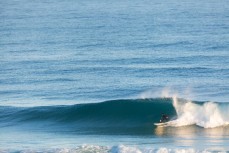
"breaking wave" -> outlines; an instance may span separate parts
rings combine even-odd
[[[229,121],[229,103],[205,102],[193,102],[188,100],[176,98],[155,98],[153,99],[144,99],[122,100],[116,100],[97,103],[80,104],[72,105],[30,107],[14,107],[0,106],[0,127],[4,127],[23,126],[23,129],[28,128],[33,128],[37,130],[49,130],[51,126],[52,131],[58,131],[62,130],[81,133],[82,134],[104,134],[151,134],[153,129],[155,128],[154,123],[159,121],[162,113],[165,113],[169,115],[171,119],[169,126],[177,127],[191,125],[196,125],[205,128],[211,128],[228,125]]]

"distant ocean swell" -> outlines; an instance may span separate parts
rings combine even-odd
[[[180,126],[195,125],[205,128],[212,128],[229,124],[229,103],[197,102],[192,102],[184,99],[170,98],[156,98],[154,99],[117,100],[109,101],[98,103],[94,103],[70,105],[52,106],[28,107],[16,107],[0,106],[0,127],[6,127],[21,126],[31,128],[43,129],[47,130],[51,127],[56,130],[67,129],[67,131],[84,133],[125,134],[131,133],[140,134],[146,134],[151,133],[153,128],[155,128],[154,123],[159,121],[162,113],[166,113],[173,120],[170,126],[176,127]]]

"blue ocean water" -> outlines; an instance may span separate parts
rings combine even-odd
[[[229,134],[228,130],[229,96],[229,4],[227,0],[204,0],[200,1],[194,0],[175,1],[137,0],[86,0],[50,1],[8,0],[10,1],[0,1],[0,151],[13,152],[143,152],[169,152],[228,151]],[[162,111],[168,114],[176,122],[165,128],[159,128],[153,125],[159,121]]]

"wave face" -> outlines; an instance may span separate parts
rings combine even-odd
[[[22,126],[23,128],[34,128],[37,130],[44,130],[49,131],[49,130],[77,132],[83,134],[147,134],[152,133],[152,129],[155,129],[154,123],[159,121],[162,113],[168,114],[172,120],[170,126],[176,126],[197,125],[206,128],[211,128],[229,124],[228,114],[229,110],[229,104],[225,103],[201,102],[191,102],[185,99],[167,98],[156,98],[154,99],[146,99],[124,100],[116,100],[97,103],[81,104],[66,106],[53,106],[31,107],[26,108],[16,107],[6,107],[4,106],[0,107],[0,127],[5,127]]]
[[[142,100],[138,99],[134,100],[120,100],[108,101],[99,103],[79,104],[67,106],[53,106],[31,107],[27,108],[13,107],[0,107],[0,126],[24,126],[28,125],[35,124],[33,127],[39,128],[40,126],[44,128],[52,126],[52,130],[56,128],[57,129],[65,129],[76,132],[85,133],[110,133],[117,134],[133,132],[134,133],[144,133],[151,132],[154,122],[158,122],[162,113],[165,112],[171,116],[176,116],[176,113],[172,103],[172,98],[165,98],[161,99],[148,99]]]

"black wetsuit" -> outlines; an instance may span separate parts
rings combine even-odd
[[[167,115],[163,114],[160,120],[161,123],[166,122],[170,119],[169,118]]]

